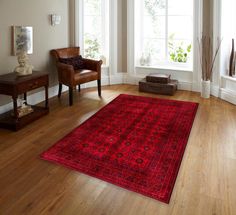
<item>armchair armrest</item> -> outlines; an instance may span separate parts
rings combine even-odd
[[[84,68],[87,69],[91,70],[96,71],[99,73],[101,73],[101,70],[102,60],[97,60],[87,59],[83,58]]]
[[[63,63],[57,62],[58,78],[59,82],[62,83],[66,84],[67,86],[71,86],[74,81],[74,69],[72,65],[68,65]]]

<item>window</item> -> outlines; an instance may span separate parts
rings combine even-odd
[[[137,64],[148,65],[171,65],[188,67],[192,68],[193,56],[193,0],[142,0],[138,1],[135,1],[136,6],[135,7],[135,42],[137,50],[136,57]],[[150,61],[151,56],[151,63],[146,61]],[[145,57],[146,63],[143,59]]]
[[[85,58],[98,59],[99,59],[103,58],[103,62],[104,60],[104,56],[107,60],[108,56],[109,36],[109,22],[108,24],[109,16],[109,0],[83,0],[83,18],[82,16],[83,24],[83,53]]]
[[[220,4],[219,5],[215,14],[215,34],[219,36],[221,38],[223,38],[222,41],[220,53],[220,58],[218,58],[220,63],[219,62],[220,67],[219,71],[220,71],[222,75],[228,75],[229,73],[229,61],[232,48],[232,39],[234,39],[234,46],[236,43],[236,15],[235,11],[236,7],[236,1],[234,0],[226,0]],[[221,17],[218,16],[218,14],[221,14]],[[221,24],[219,25],[220,20]]]

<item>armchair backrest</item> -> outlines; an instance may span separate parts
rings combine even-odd
[[[80,55],[80,47],[71,47],[67,48],[55,49],[51,50],[52,57],[53,55],[58,62],[59,57],[60,58],[69,58],[74,57]]]

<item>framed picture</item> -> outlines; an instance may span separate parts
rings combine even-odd
[[[23,26],[12,26],[12,53],[13,55],[17,55],[19,52],[24,51],[28,54],[32,54],[33,52],[33,27]]]

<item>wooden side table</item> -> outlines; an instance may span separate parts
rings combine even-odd
[[[0,127],[17,131],[18,130],[28,124],[44,115],[48,114],[49,110],[48,103],[48,89],[49,81],[48,74],[44,72],[37,71],[33,71],[32,75],[22,76],[17,76],[16,73],[11,73],[3,75],[0,75],[0,94],[7,95],[11,96],[13,100],[13,111],[9,111],[1,115],[0,116]],[[27,92],[41,87],[45,87],[45,107],[37,106],[32,106],[33,112],[21,117],[18,116],[17,105],[17,99],[19,95],[24,94],[24,100],[28,101],[27,100]]]

